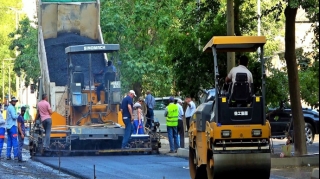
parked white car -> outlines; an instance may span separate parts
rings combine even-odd
[[[169,98],[171,97],[164,97],[160,98],[155,98],[154,116],[154,117],[156,120],[157,118],[160,123],[160,128],[161,132],[167,132],[166,117],[164,115],[166,106],[169,104]],[[177,100],[181,98],[175,97],[175,100]]]

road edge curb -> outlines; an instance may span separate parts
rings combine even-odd
[[[319,168],[314,168],[312,172],[311,179],[319,179]]]

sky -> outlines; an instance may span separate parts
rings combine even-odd
[[[36,15],[36,0],[22,0],[23,5],[22,10],[29,18],[31,20],[35,19],[34,18],[35,13]]]

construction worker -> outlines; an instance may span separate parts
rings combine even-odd
[[[155,99],[152,95],[149,89],[147,92],[147,95],[145,99],[145,102],[147,106],[147,116],[146,114],[147,119],[146,126],[151,129],[152,127],[152,122],[154,119],[154,114],[153,109],[155,105]]]
[[[26,107],[22,106],[24,107],[21,107],[21,112],[18,118],[18,142],[19,140],[18,149],[18,162],[27,162],[24,160],[22,160],[22,149],[24,144],[25,130],[24,115],[26,111]]]
[[[133,107],[133,114],[134,120],[133,124],[134,128],[134,134],[144,134],[143,120],[143,116],[142,105],[141,106],[142,101],[140,98],[139,101],[134,104]]]
[[[0,112],[0,159],[2,159],[1,155],[4,142],[5,136],[5,121],[3,117],[2,112]]]
[[[42,100],[38,103],[37,108],[38,106],[38,111],[36,119],[40,118],[41,119],[42,125],[45,131],[45,135],[44,144],[43,146],[44,150],[49,150],[50,146],[50,140],[52,121],[51,116],[53,112],[49,103],[47,94],[43,94],[42,96]]]
[[[127,145],[129,141],[130,137],[133,132],[133,128],[132,124],[134,119],[133,112],[133,99],[136,95],[134,91],[132,90],[130,90],[127,96],[122,100],[121,107],[122,114],[124,125],[125,123],[125,131],[122,142],[122,149],[128,148]]]
[[[175,105],[174,102],[174,98],[170,96],[169,101],[170,102],[169,105],[165,108],[165,112],[164,115],[166,118],[167,130],[170,148],[169,154],[170,153],[175,153],[180,146],[179,146],[177,129],[178,123],[179,112],[179,108],[176,103]]]
[[[178,140],[180,143],[180,147],[183,148],[184,148],[184,136],[185,130],[183,126],[184,126],[183,121],[184,112],[183,109],[182,105],[182,101],[183,100],[179,99],[178,98],[177,103],[179,110],[178,125],[177,129],[178,135]]]
[[[252,74],[247,68],[248,64],[248,60],[249,61],[247,56],[244,55],[240,57],[239,61],[239,65],[237,67],[233,67],[230,71],[226,78],[225,77],[225,82],[230,82],[231,80],[234,84],[236,78],[236,74],[239,73],[247,73],[247,79],[249,84],[253,83],[253,79]]]
[[[191,118],[193,115],[196,109],[195,103],[192,101],[190,96],[186,96],[185,100],[187,107],[186,111],[185,112],[186,121],[187,129],[188,131],[190,127],[190,122]]]
[[[17,120],[19,115],[18,115],[16,111],[15,106],[18,101],[15,97],[12,97],[9,105],[7,109],[6,121],[7,137],[7,160],[11,160],[11,151],[13,147],[14,160],[17,160],[18,158],[18,142],[17,135],[18,137],[17,130]]]

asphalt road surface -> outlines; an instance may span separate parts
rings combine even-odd
[[[106,178],[111,179],[124,179],[128,178],[133,179],[190,179],[189,173],[188,162],[185,158],[179,158],[172,155],[165,155],[169,150],[168,145],[164,144],[161,149],[161,155],[133,155],[101,156],[85,156],[63,157],[60,158],[61,162],[61,171],[68,173],[79,178],[88,178],[93,179],[95,174],[96,179],[102,179]],[[44,164],[52,167],[58,170],[59,160],[57,157],[37,157],[36,160]],[[308,146],[308,151],[311,153],[319,153],[319,137],[317,134],[314,144]],[[281,176],[282,171],[273,169],[270,179],[287,179],[293,177],[285,177]],[[280,147],[285,144],[285,140],[274,140],[274,146],[277,150],[274,151],[281,152]],[[95,166],[95,172],[94,169],[94,164]]]
[[[83,157],[85,156],[77,157],[61,157],[61,170],[67,173],[71,174],[80,178],[85,178],[94,179],[94,164],[95,166],[95,173],[96,179],[142,179],[190,179],[189,173],[188,162],[186,159],[180,158],[164,155],[130,155],[128,156],[99,156]],[[58,166],[58,158],[54,157],[43,157],[35,159],[45,164],[57,168]],[[286,177],[276,176],[271,176],[270,179],[286,179]]]
[[[59,158],[55,157],[38,157],[34,159],[37,161],[30,160],[28,151],[24,149],[24,159],[28,160],[26,163],[20,164],[15,161],[8,161],[4,160],[0,161],[0,179],[21,178],[71,178],[86,178],[93,179],[94,175],[98,179],[128,179],[126,178],[135,179],[190,179],[189,172],[188,163],[187,159],[175,157],[175,154],[165,155],[169,150],[168,145],[164,144],[161,149],[161,155],[128,155],[106,156],[87,156],[65,157],[60,158],[61,163],[60,164],[61,173],[59,173]],[[296,174],[292,174],[291,170],[272,169],[271,175],[270,179],[288,179],[297,178],[292,176],[303,173],[300,169],[295,169]],[[314,144],[308,146],[308,151],[311,153],[319,153],[319,137],[317,134]],[[280,146],[285,145],[285,140],[274,140],[274,147],[278,149],[274,151],[280,152]],[[2,155],[4,154],[6,146],[5,144]],[[284,171],[291,174],[283,175]],[[27,144],[27,139],[24,144]]]
[[[23,163],[19,163],[15,160],[10,160],[0,159],[0,179],[58,179],[62,178],[67,179],[76,179],[76,177],[74,177],[59,171],[47,166],[35,161],[32,161],[30,158],[29,151],[28,151],[24,149],[22,153],[23,160],[27,161]],[[2,150],[2,157],[7,156],[5,155],[6,151],[6,142]]]

